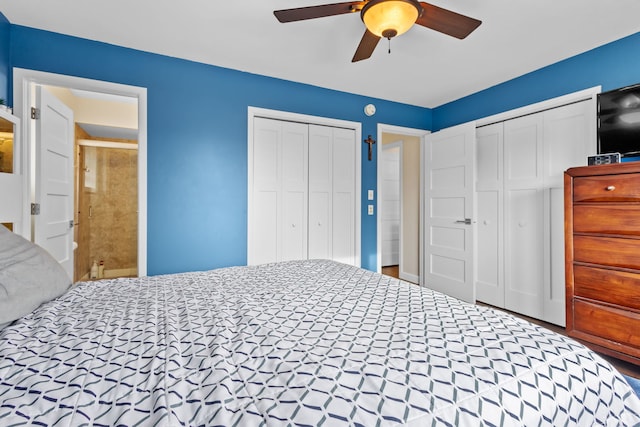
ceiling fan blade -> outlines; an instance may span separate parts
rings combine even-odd
[[[274,11],[274,14],[278,20],[282,23],[325,17],[356,12],[361,10],[365,3],[364,1],[357,1],[353,2],[349,2],[329,4],[314,6],[280,10]]]
[[[368,59],[372,54],[380,39],[380,38],[372,33],[368,30],[366,30],[353,57],[352,62],[356,62],[361,60]]]
[[[419,2],[424,10],[423,14],[417,19],[416,23],[423,26],[460,39],[464,39],[480,25],[482,21],[424,2]]]

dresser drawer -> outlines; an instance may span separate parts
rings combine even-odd
[[[576,265],[574,268],[574,295],[582,297],[605,302],[630,308],[640,310],[640,274],[613,270]]]
[[[628,238],[602,237],[575,235],[573,239],[573,245],[574,249],[573,254],[574,261],[594,264],[635,269],[640,269],[640,240]]]
[[[636,201],[640,202],[640,175],[636,174],[615,174],[611,175],[578,177],[573,178],[573,202],[602,201]]]
[[[575,330],[616,342],[620,344],[640,348],[640,335],[638,331],[640,328],[640,314],[633,312],[620,310],[615,308],[586,302],[579,300],[574,300],[573,305],[573,326]]]
[[[623,235],[640,235],[640,204],[589,204],[579,205],[573,207],[573,232],[584,233],[620,234]]]

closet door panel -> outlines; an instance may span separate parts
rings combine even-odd
[[[282,254],[279,260],[307,259],[307,227],[308,173],[308,125],[289,122],[281,122],[283,131],[282,136],[282,204],[280,217],[282,221],[281,230]]]
[[[541,318],[543,314],[543,289],[546,278],[545,274],[544,245],[544,221],[543,160],[543,113],[537,113],[504,122],[505,182],[505,244],[504,248],[505,272],[505,308],[536,318]]]
[[[309,165],[309,259],[332,259],[332,209],[333,189],[332,159],[333,137],[331,128],[322,126],[310,126]]]
[[[542,318],[542,285],[545,279],[544,272],[543,246],[544,242],[543,227],[543,191],[539,189],[510,190],[506,195],[507,224],[506,235],[507,242],[505,256],[506,269],[505,274],[505,308],[520,313],[537,318]]]
[[[570,167],[586,165],[587,161],[587,156],[595,154],[596,149],[594,129],[594,102],[589,100],[549,110],[544,112],[544,166],[545,186],[564,189],[563,172]]]
[[[507,188],[539,188],[542,184],[542,146],[543,142],[542,123],[542,113],[537,113],[504,122],[505,166],[505,180]]]
[[[354,130],[350,129],[333,128],[332,173],[333,180],[332,241],[333,260],[349,264],[355,264],[355,244],[356,232],[355,227],[356,185],[355,166],[357,149]]]
[[[478,300],[498,307],[504,307],[504,293],[503,216],[504,203],[503,198],[503,154],[504,150],[503,137],[503,122],[481,127],[476,130],[476,187],[477,201],[476,252],[477,256],[476,269],[476,296]]]
[[[253,200],[250,253],[249,258],[253,264],[259,264],[278,261],[278,234],[281,226],[278,216],[280,201],[280,161],[279,157],[281,134],[281,126],[277,122],[256,117],[254,124],[253,162],[251,166],[253,174]]]
[[[307,221],[306,211],[307,205],[307,197],[305,192],[290,192],[283,194],[282,229],[281,237],[282,247],[282,255],[280,261],[307,259],[307,229],[306,225]]]
[[[545,286],[544,293],[544,309],[543,320],[565,327],[566,319],[566,302],[565,295],[566,283],[565,279],[564,246],[564,188],[552,188],[548,190],[550,204],[549,215],[548,219],[549,223],[547,227],[549,232],[544,234],[549,235],[549,242],[545,245],[548,249],[549,254],[544,256],[549,264],[549,278],[550,282]]]
[[[258,264],[293,259],[305,259],[307,255],[307,202],[308,172],[307,168],[308,148],[308,125],[255,117],[251,164],[252,177],[251,230],[249,237],[250,252],[248,261],[252,264]]]
[[[545,233],[547,240],[545,244],[545,268],[547,280],[543,285],[544,311],[543,319],[562,326],[566,324],[564,233],[564,171],[571,167],[586,165],[587,156],[595,154],[596,148],[594,126],[596,106],[592,99],[549,110],[544,112],[544,167],[545,209],[546,214]]]
[[[501,199],[501,191],[484,191],[477,193],[477,237],[476,288],[476,296],[478,300],[498,307],[504,307],[504,292],[502,272],[503,265],[502,260],[502,247],[501,238],[502,234],[501,213],[502,206]]]
[[[252,264],[258,264],[277,262],[278,246],[278,237],[280,226],[278,219],[278,193],[274,191],[270,192],[261,191],[254,195],[254,203],[260,206],[260,214],[254,218],[254,223],[253,230],[255,230],[252,240]]]
[[[484,189],[496,190],[502,187],[503,153],[503,123],[497,123],[492,125],[482,127],[477,129],[476,134],[476,191],[480,191]]]
[[[327,192],[317,192],[310,196],[309,203],[309,253],[308,255],[310,259],[332,259],[330,235],[331,225],[331,210],[332,205],[331,194]]]

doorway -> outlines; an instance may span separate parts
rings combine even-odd
[[[420,252],[421,244],[421,212],[420,207],[422,203],[421,178],[422,171],[421,158],[421,151],[424,139],[428,131],[382,124],[378,124],[378,167],[377,171],[378,181],[377,210],[378,214],[377,223],[377,258],[378,272],[397,261],[397,274],[399,278],[414,283],[419,283],[422,273]],[[397,257],[393,252],[397,251]]]
[[[73,211],[74,221],[73,240],[74,244],[73,275],[74,282],[92,279],[137,276],[137,152],[138,145],[137,98],[52,86],[42,87],[72,110],[74,119],[74,162]]]
[[[94,179],[93,184],[99,179],[106,180],[107,173],[99,174],[98,162],[122,163],[130,176],[132,172],[137,182],[133,186],[134,191],[135,209],[124,214],[112,212],[104,215],[121,220],[123,215],[131,216],[138,230],[128,231],[136,237],[131,251],[135,257],[134,265],[124,265],[121,269],[117,264],[113,264],[111,269],[105,266],[103,277],[129,275],[145,276],[147,271],[147,249],[146,245],[147,225],[146,163],[147,151],[146,114],[147,108],[145,88],[131,86],[22,69],[14,69],[14,110],[17,115],[26,118],[22,123],[25,146],[22,162],[27,173],[25,174],[26,188],[32,189],[25,200],[32,200],[35,184],[34,176],[36,168],[43,166],[36,164],[35,157],[36,136],[30,114],[35,87],[46,86],[55,90],[75,92],[80,99],[79,103],[87,103],[89,98],[99,97],[106,106],[109,113],[113,113],[116,100],[130,99],[135,102],[134,112],[137,123],[135,130],[128,126],[110,126],[103,123],[96,125],[76,116],[76,134],[83,143],[76,145],[76,158],[83,161],[77,163],[76,173],[79,178],[74,189],[78,207],[81,202],[80,185],[84,188],[87,184],[86,180]],[[120,226],[114,224],[106,226],[99,234],[110,235]],[[23,216],[26,224],[30,222],[30,214],[29,203],[25,203]],[[23,235],[35,241],[34,231],[26,229]],[[99,213],[86,206],[83,210],[88,216]],[[74,279],[82,279],[86,273],[74,272]],[[137,143],[137,150],[131,150],[133,145],[123,147],[118,144],[134,144],[134,139]],[[90,249],[88,258],[95,257],[98,264],[100,254],[91,255]],[[86,163],[94,161],[93,172]],[[74,218],[74,222],[81,225],[80,218]],[[131,188],[131,182],[123,187]],[[85,270],[87,266],[83,266],[80,271]]]
[[[380,193],[380,207],[379,214],[381,218],[382,227],[381,231],[382,237],[382,244],[381,248],[382,256],[382,267],[398,267],[400,258],[400,233],[402,194],[401,190],[402,186],[402,175],[401,162],[403,141],[401,140],[389,143],[385,143],[384,138],[381,158],[383,175],[382,178],[382,187]]]

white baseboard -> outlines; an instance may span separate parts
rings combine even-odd
[[[419,284],[419,276],[412,274],[401,272],[399,274],[399,278],[406,281],[417,284]]]

